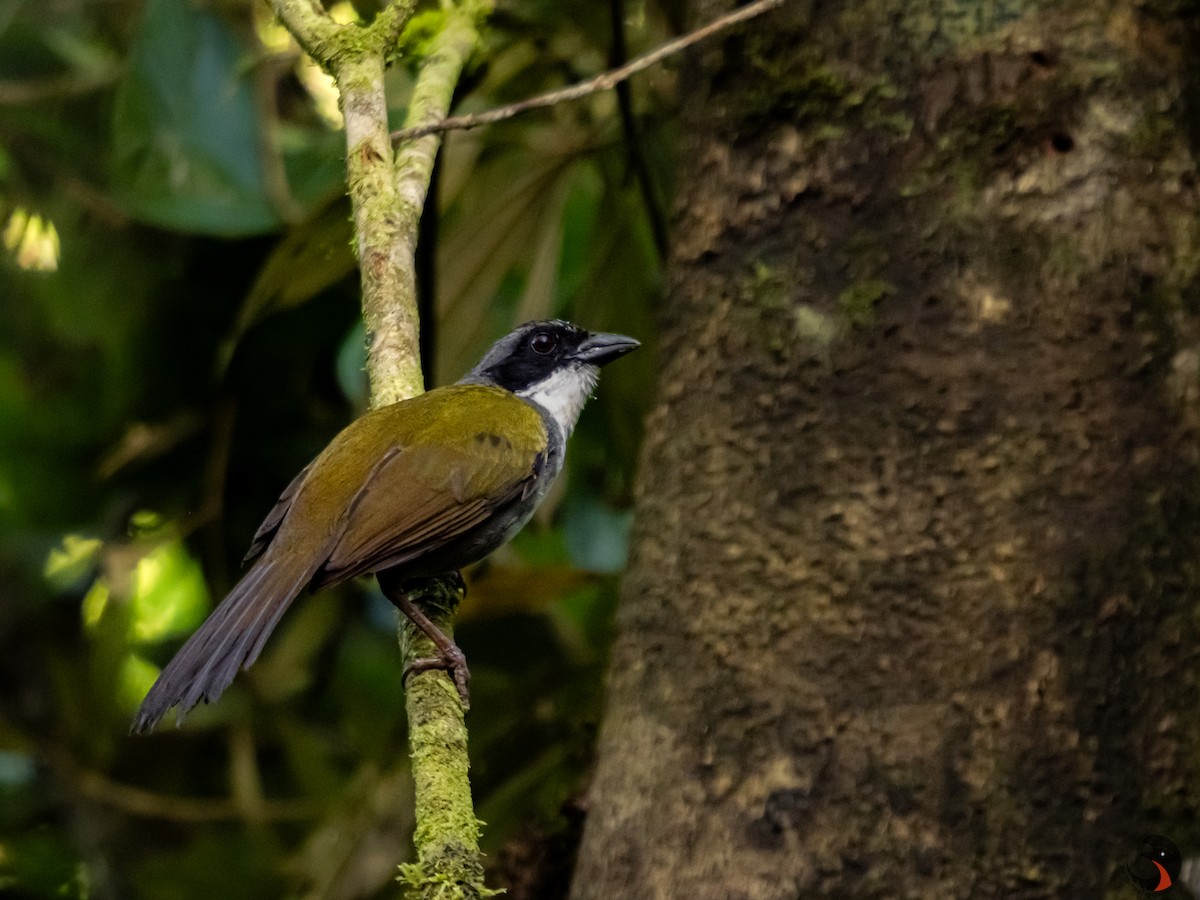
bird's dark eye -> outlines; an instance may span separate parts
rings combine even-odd
[[[538,332],[532,338],[530,344],[531,348],[537,353],[543,355],[547,355],[553,352],[558,346],[558,338],[549,332]]]

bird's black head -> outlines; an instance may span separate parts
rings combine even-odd
[[[524,394],[536,388],[561,371],[592,369],[586,376],[594,384],[595,376],[594,369],[631,351],[640,345],[636,340],[621,335],[589,332],[562,319],[526,323],[495,343],[479,363],[461,380],[465,383],[484,383],[497,385],[515,393]]]
[[[511,391],[538,408],[556,423],[564,436],[571,432],[598,379],[599,367],[639,347],[637,340],[616,334],[591,333],[563,320],[528,322],[497,342],[460,383],[495,385]]]

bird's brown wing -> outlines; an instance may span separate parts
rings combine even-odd
[[[290,484],[261,526],[250,551],[254,565],[163,670],[133,722],[135,731],[150,731],[171,707],[178,705],[181,717],[198,702],[216,700],[240,669],[252,664],[285,611],[305,585],[319,586],[394,565],[437,548],[478,526],[497,508],[528,491],[540,476],[547,439],[546,427],[537,411],[505,390],[475,385],[446,387],[363,416],[340,433],[313,463]]]
[[[498,447],[486,438],[477,442],[472,435],[469,444],[452,450],[435,444],[400,450],[375,472],[371,482],[355,499],[338,540],[311,585],[317,588],[419,559],[480,527],[496,512],[526,494],[542,474],[545,439],[518,443],[510,438]]]
[[[254,536],[246,561],[259,557],[270,544],[284,544],[317,568],[313,589],[405,561],[442,545],[484,522],[495,509],[532,490],[541,472],[547,441],[546,425],[537,411],[506,390],[480,385],[455,385],[444,387],[396,405],[372,411],[350,425],[288,485]]]

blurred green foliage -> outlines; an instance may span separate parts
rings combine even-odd
[[[126,735],[130,713],[171,653],[231,584],[249,537],[284,485],[366,401],[363,343],[333,95],[260,5],[249,0],[119,0],[115,3],[0,1],[0,723],[0,894],[25,898],[392,897],[395,866],[409,854],[412,806],[394,612],[369,581],[310,597],[289,614],[259,662],[215,706],[198,709],[184,728],[134,740]],[[490,853],[518,834],[554,832],[589,763],[617,575],[625,562],[632,471],[654,369],[653,312],[660,268],[651,213],[670,195],[669,70],[643,76],[632,93],[641,135],[631,144],[609,94],[448,139],[424,233],[426,316],[436,382],[454,380],[499,333],[528,318],[558,315],[647,339],[647,349],[608,372],[574,439],[568,478],[526,533],[474,573],[458,634],[474,673],[471,725],[474,784]],[[508,102],[596,73],[611,62],[611,8],[583,2],[503,2],[462,90],[460,113]],[[621,11],[633,53],[659,42],[677,9],[634,5]],[[393,119],[399,122],[414,69],[410,59],[389,74]],[[428,36],[416,29],[407,42],[418,54]],[[337,13],[372,13],[369,0]]]

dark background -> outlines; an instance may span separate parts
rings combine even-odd
[[[247,1],[11,2],[0,5],[0,838],[0,892],[12,897],[353,897],[391,894],[396,865],[409,855],[412,805],[394,612],[367,580],[298,603],[255,666],[214,706],[197,709],[184,728],[131,739],[128,720],[159,668],[233,582],[252,532],[287,482],[366,402],[363,343],[334,93],[273,20],[267,4]],[[608,373],[577,431],[561,488],[520,538],[473,574],[459,634],[473,671],[472,776],[489,859],[513,887],[559,881],[594,740],[617,575],[625,563],[632,471],[655,370],[653,319],[669,190],[673,73],[669,67],[646,74],[618,99],[612,92],[448,140],[422,230],[422,305],[430,385],[456,379],[494,339],[520,321],[554,315],[639,336],[647,348]],[[461,90],[460,111],[483,109],[581,79],[661,41],[671,30],[660,7],[514,1],[502,4]],[[400,125],[413,71],[401,64],[388,76],[394,123]],[[614,38],[613,19],[627,23],[629,50]],[[418,60],[422,38],[419,21],[407,44]]]

